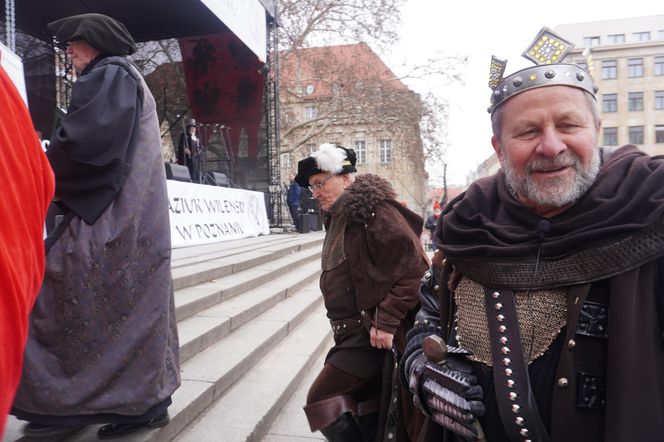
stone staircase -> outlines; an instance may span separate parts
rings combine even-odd
[[[174,393],[170,424],[158,430],[143,430],[121,440],[131,442],[197,441],[279,441],[321,438],[310,433],[301,408],[306,390],[322,361],[325,350],[331,346],[331,331],[325,315],[318,284],[323,232],[307,234],[280,234],[173,250],[172,264],[180,344],[182,386]],[[34,440],[21,435],[22,422],[10,416],[3,442]],[[97,424],[55,440],[79,442],[96,440]]]

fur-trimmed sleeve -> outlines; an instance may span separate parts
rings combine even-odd
[[[353,225],[346,234],[346,253],[351,262],[353,270],[351,274],[357,293],[358,309],[369,310],[378,306],[378,328],[393,333],[406,312],[417,305],[419,282],[428,267],[419,237],[393,201],[385,200],[376,206],[370,223],[363,226]]]

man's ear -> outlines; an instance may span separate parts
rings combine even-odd
[[[502,146],[501,146],[499,141],[498,140],[495,136],[492,136],[491,141],[491,143],[495,152],[499,159],[503,158],[502,157]]]

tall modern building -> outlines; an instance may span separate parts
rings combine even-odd
[[[584,65],[591,73],[598,88],[597,98],[603,124],[600,144],[607,146],[620,146],[626,144],[634,144],[651,155],[664,154],[664,15],[561,25],[554,28],[557,34],[573,43],[575,47],[565,61]]]

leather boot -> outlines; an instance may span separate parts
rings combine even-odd
[[[376,441],[378,430],[378,424],[379,416],[378,411],[370,414],[365,415],[358,418],[359,423],[362,429],[367,441],[372,442]]]
[[[344,413],[331,424],[319,430],[330,442],[368,442],[368,440],[365,436],[360,425],[355,417],[350,413]]]

